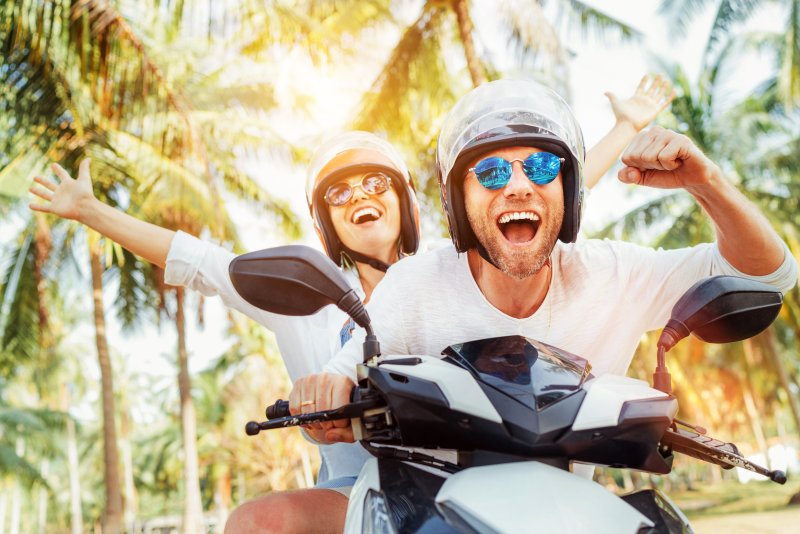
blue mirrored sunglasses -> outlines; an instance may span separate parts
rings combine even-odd
[[[474,167],[468,170],[475,173],[477,180],[486,188],[492,190],[500,189],[506,186],[512,175],[512,166],[514,162],[521,161],[523,171],[530,181],[538,185],[546,185],[553,181],[559,173],[562,164],[566,160],[548,152],[535,152],[523,160],[518,159],[509,161],[499,157],[489,157],[482,160]]]

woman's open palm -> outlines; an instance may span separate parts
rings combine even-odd
[[[90,173],[90,161],[87,157],[79,165],[78,179],[73,179],[66,170],[56,163],[50,166],[61,182],[57,184],[46,178],[39,176],[33,177],[36,184],[30,188],[30,192],[47,203],[32,203],[28,206],[33,210],[53,214],[68,219],[78,220],[79,208],[85,200],[94,198]]]

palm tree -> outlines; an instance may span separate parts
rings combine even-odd
[[[362,99],[353,127],[373,131],[383,131],[398,145],[405,149],[408,161],[413,162],[411,170],[421,188],[425,212],[440,214],[438,186],[432,174],[436,137],[441,119],[463,93],[475,86],[500,75],[486,55],[482,56],[476,39],[474,10],[476,2],[465,0],[427,0],[422,6],[417,18],[401,31],[401,35],[380,72]],[[580,28],[584,34],[595,33],[605,36],[613,34],[624,40],[638,39],[638,34],[634,29],[596,9],[578,1],[558,2],[548,13],[543,2],[523,2],[516,0],[505,0],[485,8],[501,15],[507,32],[506,38],[519,54],[520,63],[559,87],[567,95],[566,64],[569,55],[560,40],[561,31],[551,22],[550,12],[555,12],[555,19],[564,20],[567,28]],[[463,54],[467,75],[454,71],[452,58],[447,54],[455,48]],[[375,19],[374,24],[386,21]]]
[[[800,102],[800,0],[782,0],[777,2],[783,9],[785,16],[779,19],[785,22],[776,32],[759,36],[757,40],[762,44],[772,47],[776,54],[777,64],[774,79],[766,86],[776,89],[778,100],[787,110],[796,108]],[[767,3],[759,0],[740,1],[734,0],[717,0],[713,3],[715,11],[714,19],[703,56],[707,67],[718,62],[718,58],[732,37],[735,37],[743,25]],[[687,0],[673,1],[663,0],[660,8],[662,13],[666,14],[670,23],[678,29],[679,34],[685,34],[689,23],[703,10],[708,9],[710,2],[706,0]]]
[[[117,193],[132,183],[132,175],[147,193],[158,183],[153,177],[176,178],[209,197],[205,219],[217,224],[216,235],[231,231],[221,215],[214,177],[222,178],[227,186],[261,201],[277,215],[284,228],[297,231],[290,210],[268,198],[252,181],[231,164],[232,156],[218,152],[216,158],[209,158],[207,148],[189,114],[187,98],[174,87],[172,79],[151,60],[144,45],[121,14],[107,3],[62,1],[45,4],[23,2],[3,8],[0,25],[6,68],[1,71],[13,89],[3,100],[3,116],[18,115],[10,134],[3,137],[2,155],[9,161],[2,172],[5,178],[24,172],[48,158],[74,163],[84,155],[93,155],[105,180],[98,181],[99,196],[113,204]],[[108,355],[102,295],[103,258],[114,258],[110,244],[103,251],[101,239],[90,232],[88,240],[95,309],[96,343],[103,387],[106,494],[107,509],[104,520],[104,531],[119,532],[122,512],[111,364]],[[35,251],[46,250],[45,233],[38,232]],[[187,522],[197,516],[198,510],[187,506]],[[39,298],[41,318],[46,318],[44,300]],[[181,20],[184,14],[176,12],[174,20]],[[120,284],[124,291],[135,284]],[[187,162],[200,162],[190,169]],[[188,394],[188,383],[181,390]]]
[[[165,84],[161,72],[144,52],[144,48],[121,16],[107,3],[65,1],[44,4],[24,2],[5,5],[0,23],[6,77],[16,81],[7,102],[14,102],[18,118],[14,135],[9,136],[12,146],[27,146],[27,152],[40,161],[50,158],[73,162],[85,154],[99,151],[95,147],[113,151],[108,132],[135,127],[130,119],[148,112],[154,103],[167,102],[166,111],[182,108],[180,97]],[[103,523],[104,532],[121,532],[122,509],[113,398],[113,382],[105,332],[105,317],[102,305],[102,271],[100,240],[90,234],[88,241],[95,310],[96,343],[103,387],[106,494],[106,511]],[[162,137],[159,144],[164,151],[166,139],[188,140],[186,123],[172,124],[166,130],[171,135]],[[189,152],[192,145],[184,140],[177,148]],[[120,179],[119,172],[112,168],[108,175]],[[146,128],[142,128],[141,137],[148,139]],[[22,156],[15,156],[11,163],[23,160]],[[29,167],[19,172],[31,172]]]

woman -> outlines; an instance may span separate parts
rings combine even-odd
[[[399,153],[385,140],[366,132],[349,132],[335,138],[319,148],[309,168],[308,202],[316,228],[330,257],[342,268],[349,282],[366,301],[389,266],[405,254],[414,254],[419,244],[418,206],[409,173]],[[73,180],[62,167],[52,165],[60,180],[58,185],[37,175],[34,181],[41,186],[30,190],[49,203],[41,205],[33,204],[30,208],[81,222],[150,262],[165,269],[165,283],[195,289],[207,296],[219,296],[227,306],[239,310],[274,332],[291,380],[318,371],[349,337],[349,318],[334,306],[308,317],[281,316],[262,311],[243,300],[234,289],[228,275],[228,266],[235,254],[182,232],[175,232],[137,219],[101,202],[94,197],[87,159],[81,163],[77,180]],[[356,474],[367,453],[359,446],[340,448],[322,447],[323,462],[319,480],[335,487],[337,478]]]

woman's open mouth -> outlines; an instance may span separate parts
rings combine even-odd
[[[503,235],[508,242],[516,245],[528,243],[533,240],[541,223],[539,215],[531,211],[515,211],[504,213],[497,218],[497,225]]]
[[[365,224],[367,223],[376,221],[381,218],[381,214],[376,208],[372,207],[364,207],[355,211],[351,217],[351,222],[357,225]]]

